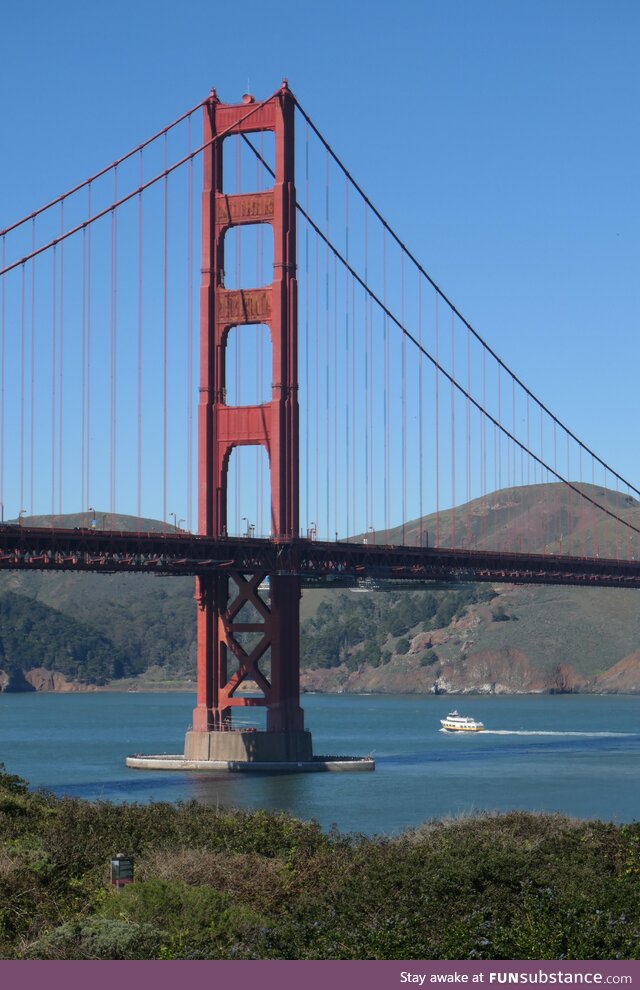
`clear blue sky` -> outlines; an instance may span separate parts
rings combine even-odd
[[[3,130],[0,163],[0,222],[10,222],[83,178],[163,126],[216,87],[222,101],[236,102],[248,86],[259,99],[276,89],[283,76],[386,217],[465,316],[551,409],[615,468],[640,486],[637,391],[640,362],[640,98],[637,54],[640,41],[640,8],[634,0],[417,0],[327,0],[280,5],[251,0],[236,3],[201,0],[88,3],[77,0],[5,4],[0,39],[0,90],[3,95]]]

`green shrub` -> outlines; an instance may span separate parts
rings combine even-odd
[[[4,763],[0,762],[0,789],[13,794],[26,794],[28,791],[28,783],[17,775],[11,774],[6,771]]]
[[[420,666],[432,666],[438,662],[438,657],[436,653],[432,650],[428,650],[420,657]]]
[[[150,929],[167,932],[165,958],[174,957],[176,949],[192,958],[224,958],[246,956],[250,951],[249,945],[258,941],[264,919],[249,907],[233,904],[231,897],[206,886],[189,886],[179,880],[170,881],[155,879],[134,883],[105,901],[100,912],[105,917],[124,922],[146,925]]]
[[[97,918],[80,922],[68,922],[48,932],[28,946],[23,958],[50,960],[84,960],[90,959],[107,960],[140,960],[152,958],[159,954],[167,935],[149,925]]]

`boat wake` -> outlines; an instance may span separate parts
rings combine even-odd
[[[614,738],[632,736],[637,733],[604,731],[597,732],[589,731],[542,730],[484,730],[483,735],[492,734],[492,735],[525,736],[556,736]]]

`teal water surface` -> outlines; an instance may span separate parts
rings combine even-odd
[[[335,823],[342,831],[391,834],[429,819],[488,810],[523,809],[618,821],[640,820],[640,698],[629,696],[577,696],[476,697],[307,695],[303,698],[307,727],[311,729],[316,754],[374,755],[378,769],[372,774],[213,774],[135,771],[124,767],[125,756],[134,753],[180,753],[195,699],[190,693],[140,693],[36,694],[0,694],[0,757],[7,769],[26,778],[32,787],[86,798],[116,801],[195,800],[211,805],[284,810],[304,819],[316,818],[326,829]],[[473,736],[440,732],[439,722],[453,707],[484,722],[487,731]]]

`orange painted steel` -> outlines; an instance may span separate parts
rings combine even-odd
[[[217,539],[228,533],[227,500],[229,459],[234,446],[262,445],[268,453],[271,487],[271,539],[286,543],[296,539],[299,533],[298,482],[299,460],[299,428],[297,362],[296,205],[294,177],[294,100],[285,83],[279,92],[247,118],[248,97],[239,105],[222,105],[213,92],[204,107],[204,166],[200,340],[199,467],[199,533]],[[263,572],[232,572],[197,577],[196,589],[198,607],[198,699],[192,724],[195,732],[229,728],[233,707],[262,705],[267,707],[267,731],[298,731],[304,728],[299,699],[299,605],[301,586],[299,577],[270,574],[268,600],[259,589],[267,575]],[[272,360],[272,400],[255,406],[231,406],[226,404],[226,349],[230,328],[263,323],[270,329]],[[217,134],[240,135],[258,131],[273,131],[275,139],[275,181],[272,188],[259,192],[230,195],[223,192],[223,142],[213,140]],[[271,224],[274,237],[274,275],[270,286],[229,290],[224,286],[225,236],[233,226],[258,223]],[[262,694],[258,699],[235,693],[244,680],[254,680]],[[270,671],[260,666],[270,652]],[[240,613],[246,609],[250,619],[244,622]]]

